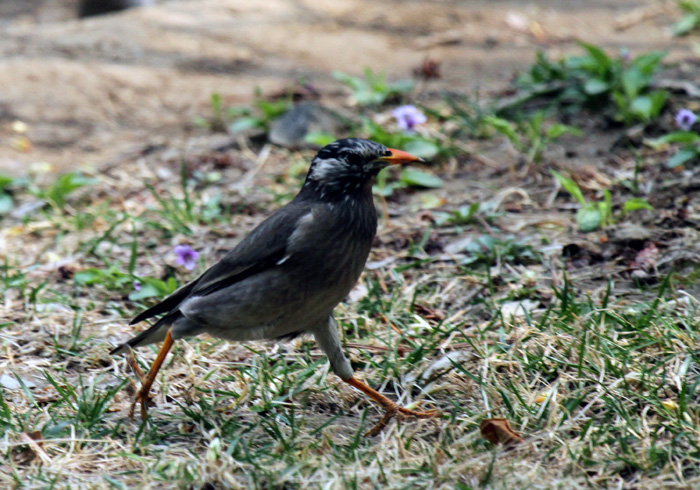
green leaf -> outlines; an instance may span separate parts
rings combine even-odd
[[[592,78],[585,81],[583,88],[585,93],[589,95],[598,95],[605,92],[609,90],[610,86],[609,84],[603,80],[595,78]]]
[[[220,94],[215,92],[211,94],[210,100],[210,104],[213,112],[216,117],[220,117],[222,113],[222,102]]]
[[[667,168],[674,168],[679,166],[699,156],[700,152],[697,147],[692,147],[688,148],[684,148],[678,151],[674,156],[670,158],[666,164]]]
[[[235,133],[255,128],[263,128],[263,123],[259,118],[251,117],[243,117],[238,119],[228,126],[228,131],[231,133]]]
[[[647,79],[643,75],[639,69],[631,68],[623,71],[621,78],[621,82],[624,94],[629,99],[635,98],[645,87],[647,83]]]
[[[648,202],[643,199],[639,198],[631,198],[624,203],[623,208],[623,212],[627,212],[642,209],[653,210],[654,208]]]
[[[678,0],[678,6],[683,10],[694,13],[700,15],[700,3],[696,0]]]
[[[365,84],[363,80],[345,73],[337,71],[334,71],[332,74],[333,78],[344,84],[352,89],[356,90],[360,88]]]
[[[631,67],[637,70],[646,77],[646,84],[648,85],[650,78],[659,68],[661,60],[666,56],[666,52],[660,51],[653,51],[641,55],[632,60]]]
[[[0,174],[0,190],[4,189],[14,182],[15,179],[11,177],[4,175]]]
[[[507,137],[510,142],[519,149],[523,150],[523,146],[520,142],[514,125],[507,120],[494,116],[487,116],[483,119],[485,124],[490,126],[498,132]]]
[[[479,211],[480,205],[477,201],[468,206],[461,206],[456,210],[452,212],[452,216],[449,218],[449,222],[455,224],[465,224],[471,221],[475,214]]]
[[[76,273],[73,278],[75,283],[81,285],[90,285],[98,283],[102,281],[104,274],[102,270],[97,269],[93,268],[90,268]]]
[[[391,83],[389,87],[391,93],[409,93],[414,89],[415,85],[412,80],[407,79],[405,80],[401,80]]]
[[[305,139],[304,137],[305,142],[320,147],[326,146],[328,144],[333,142],[336,138],[332,135],[327,133],[321,132],[311,132],[306,134]]]
[[[644,121],[648,121],[651,117],[652,113],[652,99],[648,96],[639,96],[634,99],[630,105],[629,110],[640,119]]]
[[[177,281],[172,277],[168,278],[167,282],[156,278],[140,278],[141,289],[132,291],[129,295],[129,300],[136,301],[152,297],[163,297],[172,293],[177,287]]]
[[[584,232],[594,231],[595,229],[599,228],[602,222],[602,217],[599,209],[597,205],[599,203],[589,203],[579,209],[576,215],[576,221],[581,231]]]
[[[645,141],[645,143],[655,149],[659,149],[670,143],[679,143],[687,145],[697,144],[700,143],[700,134],[690,131],[675,131],[662,137]]]
[[[256,101],[256,105],[262,112],[266,121],[269,121],[276,118],[280,116],[286,112],[291,108],[291,103],[285,99],[273,101],[260,100]]]
[[[89,178],[78,172],[69,172],[60,176],[44,194],[45,198],[51,201],[60,208],[64,207],[66,203],[66,199],[69,194],[82,187],[96,183],[96,179]]]
[[[354,91],[353,97],[359,106],[377,105],[381,104],[386,98],[386,93],[373,90],[370,88]]]
[[[402,171],[399,180],[402,184],[413,187],[436,188],[442,187],[443,183],[439,177],[416,169],[407,168]]]
[[[587,52],[595,62],[597,66],[597,70],[599,73],[603,73],[609,70],[612,64],[611,58],[606,54],[604,50],[594,45],[582,42],[580,44]]]
[[[151,284],[143,284],[140,290],[135,290],[128,295],[129,299],[133,301],[138,301],[147,298],[154,297],[158,297],[162,296],[160,290],[155,286]]]
[[[556,123],[547,128],[545,134],[547,138],[553,140],[565,134],[571,134],[575,136],[581,136],[581,132],[578,128],[558,123]]]
[[[553,175],[570,194],[573,197],[583,206],[587,205],[586,201],[578,185],[572,180],[565,177],[557,171],[551,170],[551,172]]]
[[[13,206],[13,200],[11,196],[5,193],[0,192],[0,216],[8,213],[12,210]]]
[[[651,113],[651,117],[655,118],[659,115],[665,104],[669,94],[666,90],[659,89],[651,93],[650,96],[652,102]]]
[[[395,190],[404,187],[401,183],[393,182],[388,184],[382,185],[373,185],[373,193],[378,196],[387,197],[392,195]]]
[[[424,159],[430,159],[436,156],[439,152],[439,147],[433,142],[421,138],[417,138],[406,142],[403,146],[406,151]]]
[[[695,14],[687,14],[682,17],[675,23],[674,23],[672,31],[674,36],[682,36],[687,34],[694,29],[697,28],[700,23],[700,17]]]

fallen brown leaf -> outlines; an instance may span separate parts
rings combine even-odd
[[[413,69],[413,75],[418,78],[424,80],[436,79],[440,79],[441,75],[440,68],[441,62],[430,58],[426,57],[421,64]]]
[[[443,312],[439,310],[435,309],[416,303],[414,305],[414,312],[418,314],[428,321],[439,322],[443,320],[445,316]]]
[[[519,434],[512,430],[507,419],[503,418],[484,419],[480,424],[480,430],[482,437],[495,444],[502,444],[506,447],[522,443],[524,440]]]
[[[13,461],[19,465],[27,464],[34,460],[38,455],[44,464],[51,464],[51,460],[42,447],[43,443],[43,437],[41,431],[34,431],[32,432],[25,432],[21,434],[22,440],[28,445],[18,447],[16,451],[13,451],[12,456]]]

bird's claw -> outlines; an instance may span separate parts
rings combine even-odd
[[[132,350],[130,348],[129,353],[126,359],[128,364],[132,371],[139,379],[141,383],[141,387],[135,396],[130,407],[129,414],[129,419],[133,421],[135,410],[136,403],[141,403],[141,414],[142,420],[145,420],[147,416],[147,406],[150,399],[148,393],[151,389],[145,389],[147,382],[147,377],[139,367]]]
[[[373,437],[379,434],[387,425],[392,418],[397,417],[399,418],[414,417],[422,419],[432,418],[438,414],[438,410],[418,411],[405,408],[395,404],[394,406],[386,407],[386,412],[380,421],[371,429],[365,433],[365,437]]]
[[[142,387],[135,396],[130,407],[129,413],[129,417],[132,421],[134,417],[135,409],[137,403],[141,403],[141,416],[142,420],[146,420],[148,414],[147,409],[150,401],[149,390],[144,390],[143,385]]]

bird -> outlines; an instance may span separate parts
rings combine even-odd
[[[146,420],[150,389],[160,368],[175,340],[207,333],[214,337],[237,341],[290,339],[302,334],[312,334],[320,348],[327,356],[332,370],[342,381],[367,395],[384,409],[384,416],[366,435],[375,436],[394,417],[430,418],[436,415],[436,410],[412,410],[399,405],[355,377],[350,363],[343,351],[333,310],[350,292],[362,273],[376,233],[378,220],[371,188],[378,173],[389,165],[422,162],[419,157],[366,139],[348,138],[335,141],[320,149],[312,161],[301,189],[292,200],[265,219],[244,238],[221,260],[196,279],[184,285],[162,301],[135,317],[131,325],[162,315],[151,327],[112,350],[113,355],[128,353],[127,361],[141,379],[142,384],[131,405],[130,414],[132,418],[136,404],[140,402],[142,419]],[[146,375],[140,372],[131,349],[163,341],[157,357]]]

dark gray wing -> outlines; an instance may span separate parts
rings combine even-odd
[[[292,201],[269,217],[258,226],[221,260],[195,280],[180,288],[164,300],[145,311],[132,320],[131,325],[157,315],[173,311],[190,295],[205,296],[277,265],[287,256],[287,250],[290,238],[296,229],[300,219],[310,213],[312,204],[302,201]]]
[[[133,319],[131,320],[130,325],[138,323],[144,320],[160,314],[170,312],[180,304],[183,300],[189,296],[194,287],[201,277],[179,288],[164,300],[148,309],[144,311]]]

